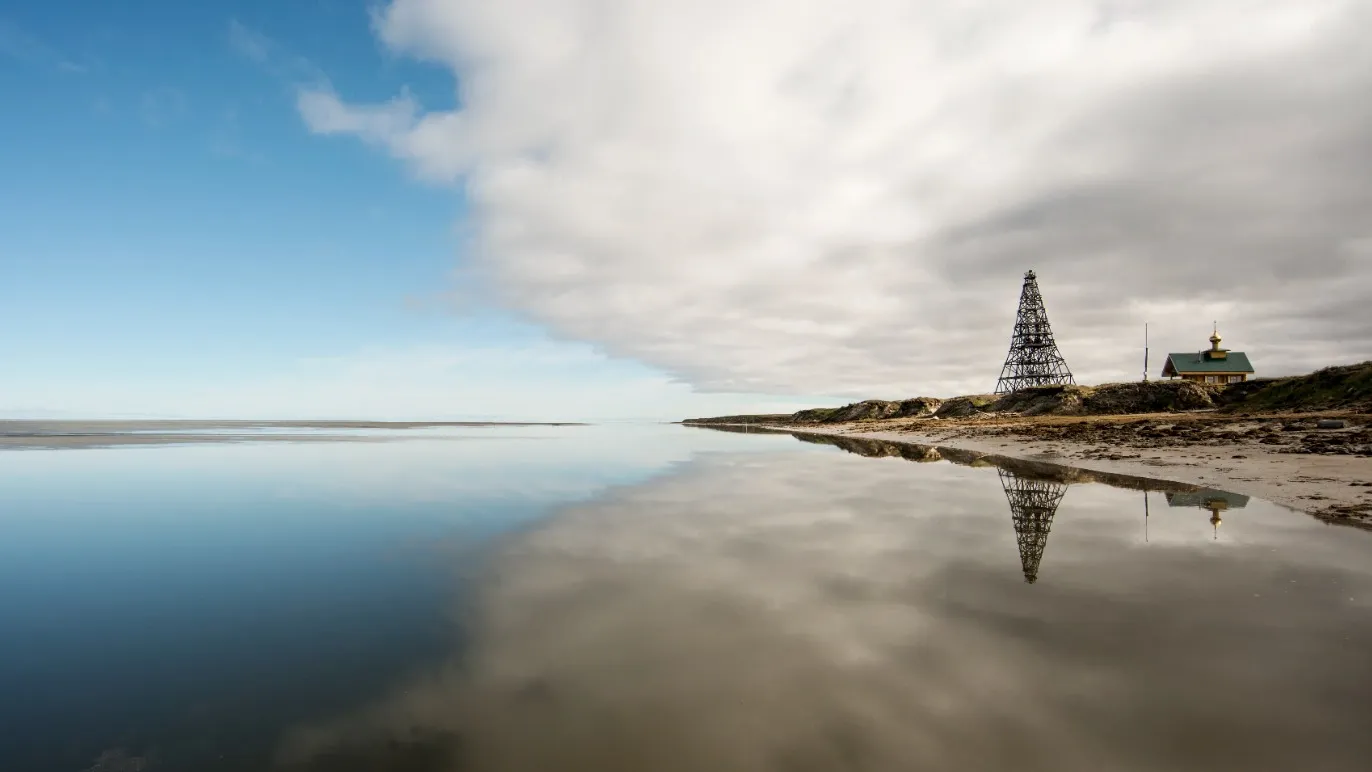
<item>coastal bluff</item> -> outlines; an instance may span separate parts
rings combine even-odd
[[[1105,384],[1097,386],[1069,385],[1030,388],[1004,395],[967,395],[948,398],[916,397],[899,400],[866,400],[832,408],[812,408],[789,414],[741,415],[685,419],[684,424],[819,425],[902,419],[964,419],[980,417],[1099,416],[1186,412],[1208,410],[1234,414],[1340,411],[1372,414],[1372,361],[1359,364],[1325,368],[1307,375],[1256,380],[1226,385],[1171,380]]]

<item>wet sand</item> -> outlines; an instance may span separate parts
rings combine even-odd
[[[404,432],[413,429],[512,426],[575,426],[584,424],[570,423],[503,422],[405,422],[328,420],[316,421],[267,420],[263,421],[136,420],[0,420],[0,449],[71,449],[136,445],[190,444],[256,441],[300,442],[309,441],[382,441],[390,438],[382,435],[329,434],[328,431],[389,430]]]
[[[947,420],[912,419],[831,425],[776,425],[768,429],[944,446],[968,451],[1063,464],[1093,471],[1126,474],[1221,489],[1265,499],[1330,521],[1372,527],[1372,457],[1318,451],[1333,438],[1354,436],[1367,430],[1365,424],[1351,422],[1348,428],[1332,432],[1282,430],[1286,419],[1220,418],[1152,415],[1099,418],[1050,418],[1007,420]],[[1183,437],[1171,437],[1166,428],[1182,424],[1188,431]],[[1314,421],[1308,415],[1294,421]]]

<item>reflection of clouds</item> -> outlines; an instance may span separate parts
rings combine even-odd
[[[993,473],[941,465],[912,467],[825,454],[704,458],[676,475],[571,510],[511,544],[492,569],[463,655],[438,672],[416,679],[367,710],[293,733],[284,747],[287,759],[441,733],[462,738],[449,770],[809,770],[964,769],[1087,770],[1357,768],[1372,746],[1360,726],[1372,670],[1361,653],[1372,641],[1372,622],[1343,605],[1343,595],[1372,591],[1366,569],[1351,560],[1312,570],[1304,561],[1332,533],[1311,523],[1272,560],[1262,535],[1275,508],[1250,507],[1253,549],[1134,548],[1132,518],[1109,520],[1109,508],[1133,510],[1137,495],[1095,486],[1074,486],[1055,523],[1051,578],[1029,587],[1019,577],[1008,507]]]
[[[703,438],[655,427],[584,426],[580,427],[489,428],[443,432],[447,439],[427,439],[420,433],[365,450],[339,450],[337,445],[301,446],[289,482],[280,489],[285,496],[341,498],[352,505],[396,502],[415,503],[478,498],[485,500],[497,498],[552,502],[589,498],[611,485],[640,482],[690,458],[696,453],[727,447],[738,451],[737,438]],[[338,474],[343,460],[346,474]]]
[[[612,485],[641,481],[701,452],[775,447],[791,441],[784,437],[739,438],[651,426],[502,427],[376,432],[357,442],[355,436],[311,442],[219,442],[170,446],[132,446],[74,450],[37,450],[6,454],[0,481],[7,491],[28,488],[48,500],[56,489],[91,499],[133,489],[156,489],[166,496],[200,497],[207,490],[264,492],[275,497],[326,502],[333,506],[370,507],[374,505],[505,499],[553,502],[589,497]],[[80,477],[83,491],[71,491],[59,481]]]

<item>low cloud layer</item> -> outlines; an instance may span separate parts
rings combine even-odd
[[[312,131],[357,136],[404,160],[424,179],[464,184],[473,217],[471,264],[503,302],[564,335],[658,366],[702,390],[885,396],[983,391],[993,386],[1006,349],[1023,269],[1036,268],[1064,354],[1081,380],[1131,379],[1141,374],[1143,322],[1152,322],[1155,378],[1166,350],[1198,350],[1217,318],[1229,346],[1249,352],[1262,375],[1372,358],[1372,100],[1372,51],[1361,38],[1372,25],[1372,5],[1354,0],[1276,0],[1259,4],[1212,0],[1047,0],[1038,3],[869,0],[575,0],[552,4],[536,0],[392,0],[375,14],[376,32],[388,49],[451,67],[460,86],[455,110],[427,110],[407,92],[383,104],[354,104],[327,87],[301,90],[298,107]]]

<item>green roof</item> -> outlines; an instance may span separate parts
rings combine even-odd
[[[1245,353],[1230,351],[1225,359],[1209,359],[1203,355],[1208,352],[1190,353],[1168,353],[1168,363],[1163,367],[1165,375],[1169,366],[1177,373],[1250,373],[1255,372]]]
[[[1212,502],[1222,502],[1229,508],[1245,508],[1250,498],[1245,495],[1210,489],[1204,489],[1196,492],[1168,492],[1164,494],[1169,507],[1190,507],[1209,508]]]

